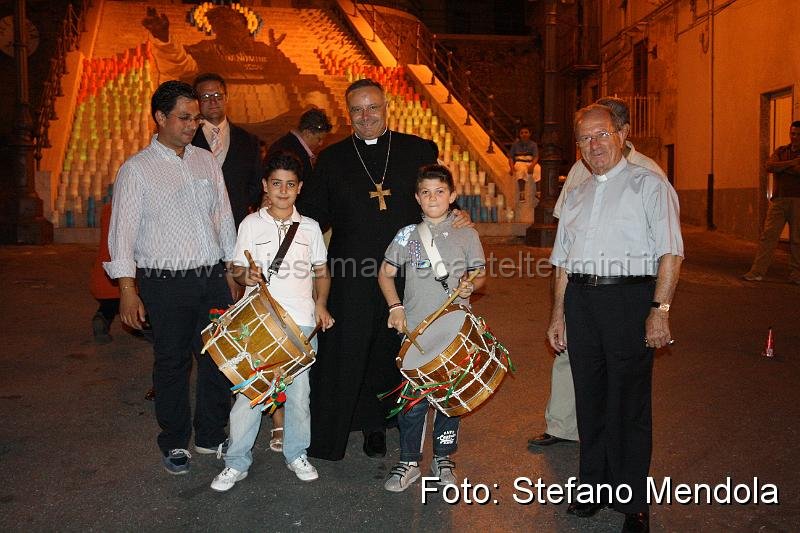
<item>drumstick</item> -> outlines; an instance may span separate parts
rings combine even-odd
[[[435,321],[439,316],[458,296],[459,291],[456,289],[447,300],[443,303],[441,307],[428,318],[423,323],[419,329],[418,335],[421,335],[429,325]],[[467,282],[472,282],[479,273],[481,269],[477,269],[472,271],[466,281]]]
[[[249,264],[249,268],[252,269],[256,268],[255,262],[249,250],[244,250],[244,254]],[[261,275],[262,280],[259,284],[265,287],[267,280],[262,270]]]
[[[307,337],[305,344],[310,344],[310,342],[317,334],[322,328],[322,322],[318,322],[316,326],[312,331]]]
[[[406,326],[404,325],[402,329],[402,333],[408,338],[419,351],[423,356],[425,353],[421,346],[417,343],[416,338],[412,337],[408,330]]]

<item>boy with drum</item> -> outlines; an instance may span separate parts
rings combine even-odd
[[[248,286],[248,295],[262,279],[262,267],[270,265],[284,239],[291,238],[290,228],[295,223],[300,223],[280,265],[280,270],[269,278],[269,292],[284,308],[307,337],[318,322],[323,331],[333,326],[334,320],[326,308],[330,284],[327,263],[327,254],[318,222],[300,215],[294,205],[301,186],[302,165],[294,155],[280,151],[268,159],[262,184],[270,204],[247,216],[239,227],[234,257],[233,277],[238,283]],[[307,461],[306,450],[310,443],[309,374],[305,371],[295,377],[285,391],[286,395],[283,452],[288,467],[303,481],[312,481],[318,478],[317,470]],[[239,393],[230,415],[230,443],[225,458],[226,468],[211,482],[211,489],[218,491],[228,491],[236,482],[245,478],[252,463],[252,449],[261,425],[262,411],[260,404],[251,409],[249,398]],[[245,254],[246,249],[250,251],[257,267],[249,269]],[[317,349],[317,338],[311,340],[313,350]]]
[[[485,269],[484,253],[476,230],[470,227],[456,228],[452,224],[454,217],[449,207],[457,197],[452,176],[448,168],[440,165],[425,165],[418,172],[415,196],[423,211],[423,222],[418,226],[412,225],[402,228],[388,247],[379,274],[379,284],[390,310],[388,326],[408,334],[447,300],[452,289],[458,291],[458,297],[453,303],[469,306],[469,296],[485,284],[485,271],[481,272],[472,282],[465,280],[471,271]],[[386,491],[402,492],[421,475],[418,463],[422,457],[422,446],[429,404],[423,400],[408,411],[397,414],[401,451],[400,460],[391,470],[384,484]],[[460,417],[449,417],[436,410],[433,432],[433,460],[430,469],[441,485],[455,484],[454,463],[449,456],[456,451]],[[404,296],[401,303],[395,285],[395,277],[402,267],[405,274]],[[427,249],[431,249],[433,256],[440,255],[439,265],[432,261]],[[421,232],[432,245],[423,242]]]

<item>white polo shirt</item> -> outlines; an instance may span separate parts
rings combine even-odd
[[[291,222],[301,222],[298,230],[281,264],[279,271],[270,277],[269,292],[286,310],[298,326],[316,326],[315,307],[313,296],[313,266],[324,264],[327,259],[327,253],[320,228],[317,222],[310,218],[303,216],[294,207]],[[234,255],[234,264],[241,266],[249,265],[243,251],[249,250],[256,264],[261,267],[265,275],[283,239],[282,232],[279,239],[279,223],[267,212],[266,208],[261,208],[258,212],[247,215],[240,225]],[[257,288],[248,286],[246,296]]]

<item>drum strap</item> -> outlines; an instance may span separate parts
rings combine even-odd
[[[300,224],[299,222],[293,222],[285,235],[284,239],[281,243],[275,256],[268,269],[268,272],[266,280],[268,286],[270,279],[273,274],[277,274],[285,256],[296,234]]]
[[[423,220],[417,227],[419,234],[435,275],[435,280],[441,283],[446,293],[450,292],[447,282],[449,275],[427,224]]]

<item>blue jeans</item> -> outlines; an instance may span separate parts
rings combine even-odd
[[[286,395],[283,444],[283,453],[287,464],[306,454],[306,450],[310,443],[310,409],[309,405],[310,389],[307,369],[294,378],[293,382],[285,390]],[[230,414],[229,439],[229,447],[225,457],[225,465],[241,472],[247,471],[252,463],[252,449],[260,429],[262,416],[261,405],[251,408],[247,397],[239,393]],[[307,337],[313,330],[313,326],[299,326]],[[317,350],[317,337],[311,340],[312,349]]]
[[[421,460],[426,424],[426,417],[431,404],[426,400],[422,400],[407,412],[402,412],[397,415],[400,435],[400,460],[407,462],[416,462]],[[460,416],[449,417],[434,408],[435,416],[433,434],[433,451],[436,456],[446,456],[455,452],[457,448],[458,434]]]

